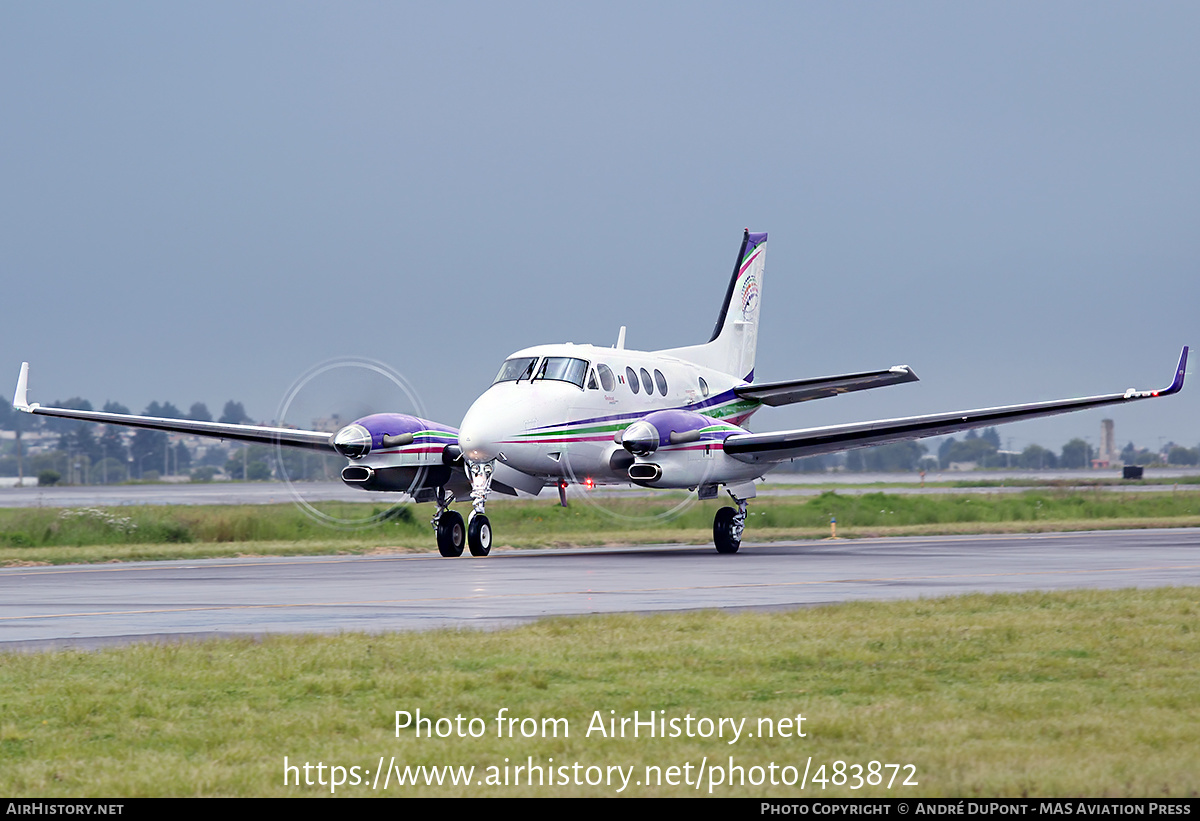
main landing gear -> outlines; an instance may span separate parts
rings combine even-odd
[[[723,507],[718,510],[714,518],[713,533],[715,546],[718,553],[725,554],[735,554],[739,549],[747,514],[747,499],[739,497],[730,489],[729,494],[738,507]]]
[[[454,501],[454,495],[439,487],[437,498],[437,509],[431,522],[435,530],[439,553],[444,557],[457,557],[462,554],[466,535],[466,530],[462,516],[455,511],[449,510],[448,506]]]

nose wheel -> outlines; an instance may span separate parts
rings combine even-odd
[[[467,532],[467,541],[472,556],[481,557],[487,556],[490,552],[492,541],[492,534],[489,520],[485,514],[478,513],[472,515],[469,522]]]

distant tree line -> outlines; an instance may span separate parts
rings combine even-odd
[[[940,442],[935,455],[921,442],[903,442],[857,449],[845,453],[799,459],[792,463],[791,469],[800,472],[821,472],[837,467],[856,472],[906,472],[923,469],[949,470],[952,464],[973,465],[977,468],[1006,468],[1030,470],[1076,469],[1089,467],[1097,455],[1095,449],[1082,438],[1071,438],[1058,453],[1037,444],[1030,444],[1019,452],[1002,452],[998,430],[992,426],[980,432],[969,430],[962,439],[948,437]],[[1131,442],[1121,451],[1120,460],[1125,464],[1187,466],[1200,465],[1200,446],[1193,448],[1168,443],[1160,452],[1138,447]]]

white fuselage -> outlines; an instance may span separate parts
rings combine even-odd
[[[614,468],[613,455],[624,450],[613,437],[650,413],[668,410],[692,411],[736,426],[757,409],[758,403],[737,398],[732,389],[741,382],[727,374],[659,353],[583,345],[561,344],[537,346],[513,353],[504,364],[517,363],[477,399],[465,415],[458,434],[464,458],[472,462],[497,461],[548,483],[564,480],[574,483],[628,483],[628,457]],[[718,444],[706,446],[667,446],[639,461],[673,465],[660,481],[644,483],[653,486],[691,486],[712,480],[714,472],[721,474],[718,481],[741,481],[759,475],[763,469],[725,457]]]

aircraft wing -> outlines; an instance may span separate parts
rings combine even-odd
[[[894,419],[777,432],[734,434],[724,440],[724,452],[738,460],[754,463],[769,463],[847,450],[863,446],[889,443],[951,433],[976,428],[1169,395],[1178,392],[1183,386],[1188,349],[1184,346],[1172,383],[1167,388],[1147,391],[1127,390],[1123,393]]]
[[[844,393],[870,389],[919,380],[916,374],[907,366],[898,365],[886,370],[778,382],[750,384],[733,388],[735,393],[740,398],[757,400],[769,406],[778,406],[833,396]]]
[[[273,444],[336,453],[332,445],[333,434],[328,432],[178,419],[45,407],[27,401],[29,364],[22,363],[13,402],[14,409],[28,413],[109,424],[266,444]]]

